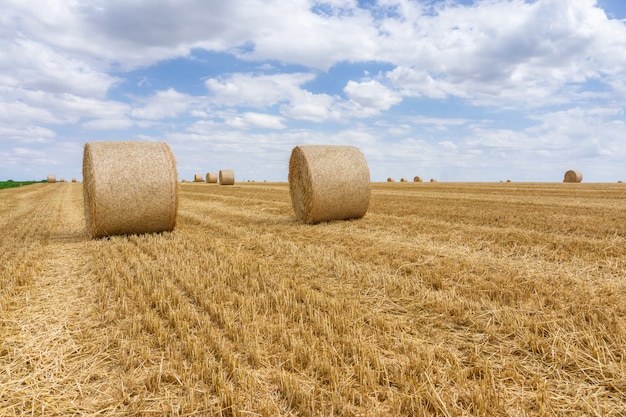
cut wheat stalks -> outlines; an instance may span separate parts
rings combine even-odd
[[[218,181],[218,174],[214,173],[207,173],[206,176],[206,183],[217,183]]]
[[[84,148],[83,167],[84,186],[83,191],[87,232],[91,238],[113,235],[147,233],[169,231],[175,227],[178,204],[177,172],[174,156],[167,144],[160,142],[140,142],[120,141],[118,142],[97,142],[87,143]]]
[[[197,174],[194,174],[194,182],[203,182],[203,178],[202,174],[198,173],[195,173]]]
[[[235,181],[235,177],[234,170],[220,170],[219,173],[219,184],[222,185],[234,185]]]
[[[565,173],[563,182],[577,183],[581,182],[583,177],[581,172],[579,171],[573,170],[569,170]]]
[[[415,182],[423,182],[423,181],[422,177],[418,176],[415,176],[413,180]]]
[[[325,221],[361,218],[365,215],[369,207],[370,193],[370,174],[365,158],[358,148],[351,146],[321,145],[306,145],[293,148],[290,159],[288,179],[292,204],[297,219],[305,223],[311,224]]]

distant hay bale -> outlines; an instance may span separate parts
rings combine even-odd
[[[400,179],[400,182],[408,182],[407,179],[408,178],[404,178],[404,177]]]
[[[206,176],[206,183],[217,183],[218,181],[218,174],[214,173],[207,173]]]
[[[194,175],[194,182],[203,182],[203,178],[202,174],[197,173],[195,174]]]
[[[506,182],[508,183],[513,182],[509,179],[507,179]]]
[[[72,178],[71,181],[72,183],[76,183],[77,181],[77,179],[76,178]]]
[[[423,182],[423,179],[419,176],[415,176],[413,180],[415,182]]]
[[[618,180],[617,183],[621,183],[620,184],[624,182],[622,180]]]
[[[438,180],[434,178],[432,178],[431,177],[430,182],[438,182]]]
[[[173,230],[175,226],[178,206],[178,178],[174,156],[168,144],[160,142],[142,142],[119,141],[115,142],[93,142],[84,144],[83,171],[84,186],[83,191],[87,232],[93,238],[114,235],[161,232]]]
[[[67,181],[63,178],[61,178],[60,181],[61,182],[63,183]]]
[[[292,204],[297,220],[310,224],[333,220],[342,220],[360,218],[364,216],[369,208],[370,194],[370,173],[365,158],[359,149],[353,146],[325,145],[307,145],[295,147],[292,151],[289,163],[289,170],[288,179]]]
[[[568,170],[565,174],[563,182],[574,183],[579,183],[581,182],[583,177],[581,172],[580,171],[572,170]]]
[[[56,176],[54,175],[48,175],[47,178],[47,183],[56,183]]]
[[[234,170],[220,170],[219,173],[219,181],[220,185],[234,185],[235,181],[235,177]]]
[[[395,180],[393,178],[389,177],[388,179],[387,177],[387,182],[395,182]]]

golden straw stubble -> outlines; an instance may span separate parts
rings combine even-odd
[[[174,156],[169,146],[162,142],[113,141],[85,143],[83,159],[83,191],[87,232],[91,238],[115,235],[161,232],[173,230],[175,226],[178,206],[178,178]]]
[[[289,173],[288,178],[292,205],[297,219],[309,224],[333,220],[340,220],[360,218],[364,216],[369,208],[370,194],[370,173],[364,156],[358,148],[353,146],[325,145],[305,145],[295,147],[292,151],[289,163]]]

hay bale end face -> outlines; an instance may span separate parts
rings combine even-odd
[[[423,179],[419,176],[415,176],[413,180],[415,182],[423,182]]]
[[[370,194],[370,174],[365,158],[358,148],[351,146],[325,145],[308,145],[304,146],[296,146],[292,151],[289,163],[289,171],[288,178],[292,205],[297,219],[305,223],[312,224],[326,221],[354,219],[363,217],[369,208]]]
[[[234,185],[235,181],[235,177],[234,170],[220,170],[219,173],[219,184],[222,185]]]
[[[54,175],[48,175],[47,178],[47,183],[56,183],[56,176]]]
[[[206,176],[206,183],[217,183],[218,181],[218,174],[214,173],[207,173]]]
[[[579,183],[581,182],[583,177],[581,172],[579,171],[573,170],[569,170],[565,173],[563,182],[574,183]]]
[[[395,182],[395,180],[393,178],[389,177],[388,179],[387,177],[387,182]]]
[[[194,182],[203,182],[203,178],[202,174],[197,173],[195,174],[194,175]]]
[[[178,206],[178,178],[174,156],[167,144],[160,142],[141,142],[119,141],[117,142],[94,142],[85,144],[83,159],[83,174],[84,184],[83,191],[87,232],[92,238],[116,235],[161,232],[173,230],[175,226]]]
[[[401,177],[400,182],[408,182],[407,178],[402,178]]]

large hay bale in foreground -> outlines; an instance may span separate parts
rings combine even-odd
[[[178,192],[176,162],[168,144],[160,142],[140,142],[118,141],[116,142],[94,142],[85,144],[83,160],[83,173],[84,185],[83,190],[87,231],[92,238],[113,235],[160,232],[173,230],[175,226],[178,206]]]
[[[56,176],[54,175],[48,175],[47,178],[47,183],[56,183]]]
[[[234,185],[235,181],[235,177],[234,170],[220,170],[219,173],[219,184],[222,185]]]
[[[323,145],[307,145],[305,146],[296,146],[292,151],[289,163],[289,172],[288,176],[292,205],[297,219],[309,224],[327,221],[360,218],[364,216],[369,208],[370,194],[370,173],[365,158],[358,148],[351,146]]]
[[[581,172],[579,171],[573,170],[569,170],[565,173],[563,182],[579,183],[581,182],[583,177]]]
[[[194,174],[194,182],[203,182],[203,178],[202,174],[198,173],[195,173],[197,174]]]
[[[217,183],[218,181],[218,174],[214,173],[207,173],[206,176],[206,183]]]

